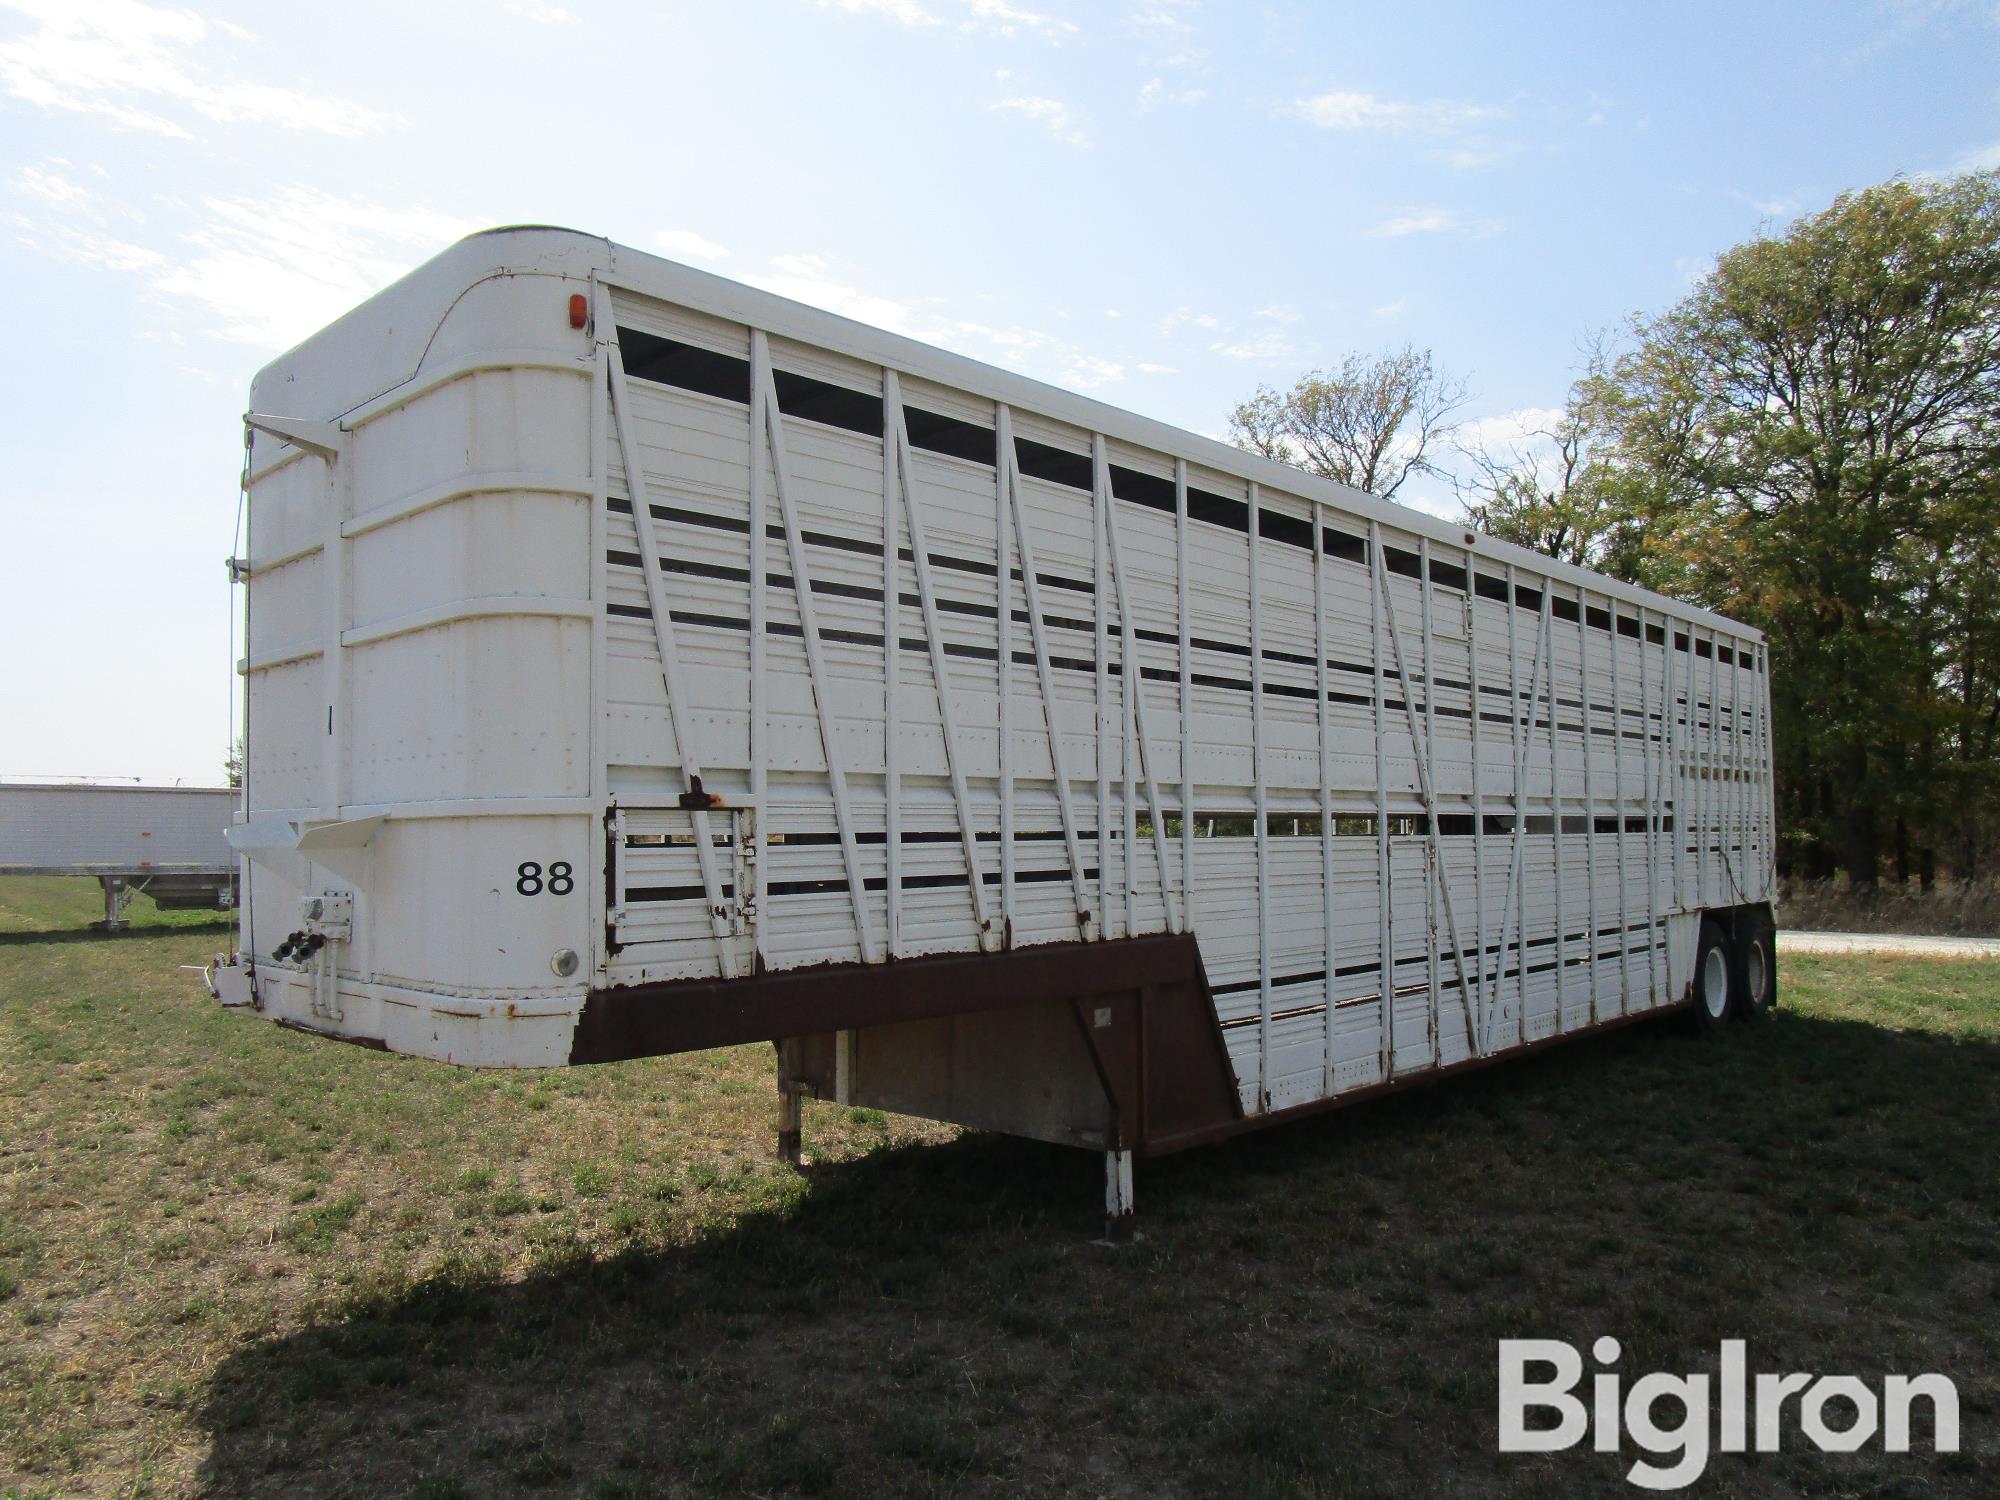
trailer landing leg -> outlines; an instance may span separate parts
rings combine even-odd
[[[780,1091],[779,1124],[777,1135],[778,1156],[782,1162],[795,1168],[802,1166],[802,1148],[800,1096],[796,1090],[784,1089]]]
[[[1135,1216],[1133,1177],[1133,1153],[1129,1150],[1112,1150],[1105,1153],[1106,1184],[1106,1221],[1105,1242],[1114,1245],[1128,1244],[1133,1240]]]
[[[115,876],[99,876],[104,896],[105,913],[101,929],[108,932],[116,931],[120,928],[123,908],[130,898],[130,893],[124,880]]]
[[[802,1086],[796,1076],[795,1055],[796,1043],[781,1041],[776,1044],[778,1055],[778,1090],[779,1104],[777,1142],[777,1155],[782,1162],[794,1168],[800,1167],[803,1162],[802,1150],[801,1109]]]

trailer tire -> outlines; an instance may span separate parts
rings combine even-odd
[[[1776,976],[1774,930],[1772,922],[1760,913],[1752,913],[1741,922],[1737,940],[1733,947],[1734,972],[1732,980],[1737,1018],[1743,1020],[1754,1020],[1767,1015],[1776,1002]]]
[[[1727,1025],[1736,1007],[1736,967],[1726,933],[1720,922],[1712,917],[1704,917],[1701,923],[1693,978],[1691,983],[1693,1022],[1698,1033],[1713,1033]]]

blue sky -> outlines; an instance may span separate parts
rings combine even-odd
[[[731,4],[544,3],[151,6],[135,0],[0,0],[0,266],[7,292],[0,428],[0,772],[214,780],[228,735],[227,555],[248,380],[264,361],[464,232],[502,222],[554,222],[602,233],[1214,434],[1236,399],[1346,353],[1415,341],[1469,380],[1478,432],[1502,438],[1560,400],[1589,332],[1670,303],[1727,247],[1885,177],[2000,165],[2000,6],[1982,3],[1431,5],[1231,4],[1213,0],[746,0]],[[1435,483],[1404,497],[1446,511],[1450,494]]]

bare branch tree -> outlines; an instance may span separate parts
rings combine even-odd
[[[1615,475],[1604,458],[1611,437],[1605,409],[1608,360],[1603,334],[1586,343],[1587,368],[1569,389],[1564,406],[1545,423],[1526,428],[1504,445],[1469,440],[1455,445],[1471,469],[1452,478],[1469,524],[1488,534],[1555,558],[1587,566],[1601,565],[1603,547],[1618,518],[1614,502]]]
[[[1408,347],[1379,355],[1349,354],[1337,368],[1307,372],[1286,392],[1265,385],[1230,414],[1231,439],[1238,447],[1389,499],[1414,474],[1439,472],[1433,457],[1456,429],[1455,417],[1468,398],[1464,380],[1436,367],[1431,352]]]

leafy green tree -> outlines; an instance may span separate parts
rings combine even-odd
[[[1777,236],[1733,248],[1679,306],[1634,326],[1634,345],[1610,373],[1605,411],[1640,544],[1630,567],[1642,580],[1762,625],[1771,633],[1781,815],[1792,865],[1812,874],[1843,866],[1859,885],[1872,885],[1886,853],[1906,875],[1911,857],[1943,846],[1964,875],[1976,872],[1994,821],[1997,694],[1995,537],[2000,521],[2000,175],[1985,173],[1938,181],[1894,181],[1845,196]]]

